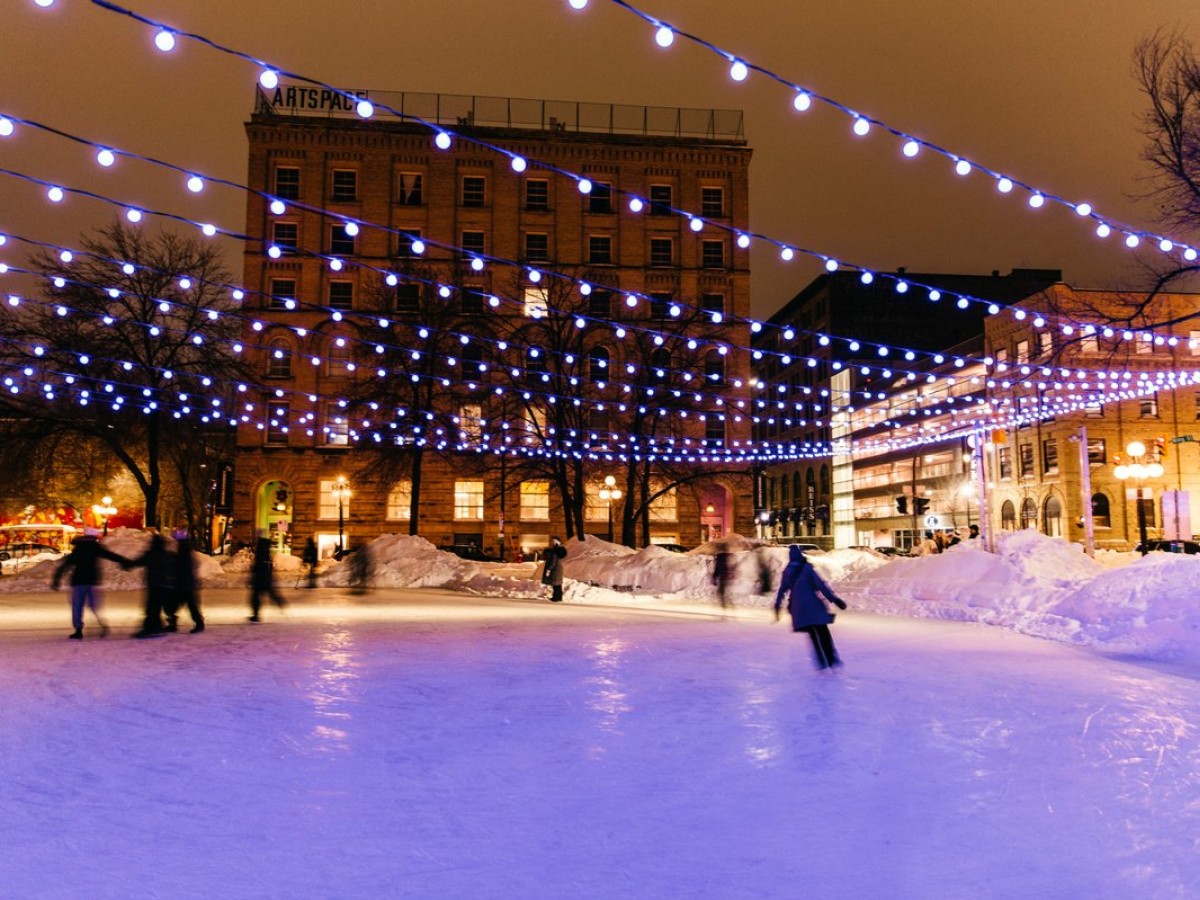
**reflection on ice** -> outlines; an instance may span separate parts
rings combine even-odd
[[[350,736],[345,726],[353,716],[349,705],[357,700],[356,693],[359,681],[354,656],[354,640],[350,632],[340,625],[334,625],[331,630],[321,635],[316,644],[318,663],[315,680],[307,695],[318,719],[311,732],[313,747],[320,753],[344,753],[350,750]],[[334,727],[329,720],[337,721],[340,727]]]
[[[601,714],[598,723],[600,730],[614,734],[620,731],[618,726],[620,718],[632,708],[628,702],[629,698],[621,680],[622,655],[629,645],[619,638],[607,638],[591,644],[591,657],[596,673],[585,680],[591,689],[587,707]],[[596,748],[602,752],[604,748]]]

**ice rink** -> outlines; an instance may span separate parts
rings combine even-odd
[[[497,897],[763,897],[1186,897],[1200,884],[1200,688],[1195,679],[981,626],[847,613],[833,626],[845,669],[815,672],[808,640],[753,609],[723,619],[711,606],[642,608],[487,599],[438,590],[386,590],[359,597],[324,589],[291,592],[287,611],[267,608],[263,625],[246,624],[243,591],[209,591],[206,633],[133,641],[137,594],[110,595],[111,637],[69,642],[66,594],[0,594],[0,750],[5,778],[0,897]]]

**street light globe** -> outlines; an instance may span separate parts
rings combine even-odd
[[[1160,478],[1164,473],[1164,467],[1159,463],[1151,463],[1145,467],[1148,478]]]
[[[1114,473],[1113,473],[1116,478],[1123,481],[1129,477],[1129,467],[1122,465],[1115,466]]]
[[[604,483],[607,487],[611,489],[615,485],[616,481],[615,476],[609,475],[604,477]]]
[[[1128,466],[1129,476],[1134,479],[1139,480],[1147,477],[1147,467],[1139,463],[1135,463]]]
[[[1129,455],[1134,456],[1141,456],[1145,454],[1145,445],[1139,441],[1132,441],[1127,445],[1126,450]]]

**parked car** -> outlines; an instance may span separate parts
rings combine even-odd
[[[1187,554],[1200,554],[1200,542],[1189,540],[1148,540],[1147,545],[1148,552],[1163,552]],[[1142,552],[1142,546],[1140,542],[1135,549],[1136,552]]]
[[[661,549],[677,553],[687,553],[691,549],[681,545],[672,543],[659,543],[653,545]]]
[[[793,543],[788,546],[797,546],[801,548],[802,552],[807,553],[823,553],[825,552],[819,545],[811,543]]]
[[[62,553],[56,546],[34,542],[15,542],[0,547],[0,562],[16,558],[21,558],[41,554],[52,554],[60,557]]]
[[[487,555],[481,550],[473,544],[467,544],[465,545],[450,545],[442,547],[441,549],[455,554],[461,558],[472,561],[487,562],[501,562],[498,558]]]

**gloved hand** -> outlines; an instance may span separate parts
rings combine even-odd
[[[847,604],[839,598],[835,597],[831,600],[839,609],[843,610],[847,610]]]

